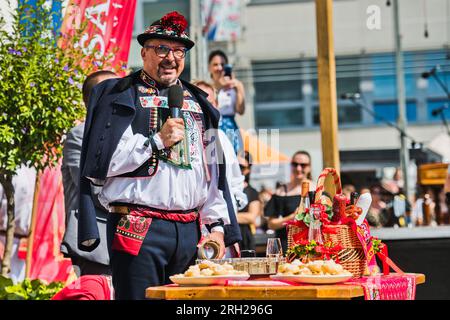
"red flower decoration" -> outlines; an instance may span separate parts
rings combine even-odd
[[[184,32],[188,25],[187,21],[186,21],[185,17],[176,11],[174,11],[167,14],[163,17],[161,18],[160,22],[162,27],[169,30],[174,29],[180,34]]]

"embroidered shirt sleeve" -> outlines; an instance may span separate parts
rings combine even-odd
[[[151,157],[152,153],[151,145],[146,145],[147,138],[140,134],[133,134],[133,133],[130,125],[121,138],[112,156],[107,175],[109,177],[115,176],[134,171],[138,168],[147,160]]]
[[[223,196],[223,192],[218,188],[218,171],[216,165],[212,165],[210,186],[208,188],[208,193],[206,201],[200,211],[202,222],[206,224],[210,224],[219,221],[219,218],[223,220],[224,224],[230,224],[227,205],[225,200]]]

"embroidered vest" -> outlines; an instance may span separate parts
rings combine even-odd
[[[170,115],[170,111],[167,101],[167,89],[159,91],[156,87],[156,83],[142,71],[140,78],[136,86],[136,102],[135,100],[136,111],[135,116],[131,124],[133,134],[140,133],[146,137],[150,137],[157,133]],[[183,155],[189,160],[200,144],[203,150],[197,150],[202,157],[205,146],[204,132],[205,130],[205,119],[200,106],[192,94],[184,87],[184,103],[180,113],[185,121],[186,135],[186,140],[178,142],[186,144],[182,150],[189,150],[190,154]],[[121,177],[150,177],[157,173],[159,161],[171,162],[170,156],[171,150],[177,148],[176,145],[169,148],[154,151],[151,157],[143,164],[138,168],[132,172],[119,175]],[[191,165],[183,165],[181,163],[178,167],[189,169]]]

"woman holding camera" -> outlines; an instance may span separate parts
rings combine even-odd
[[[233,76],[231,65],[228,64],[228,58],[224,52],[220,50],[215,50],[210,53],[208,60],[209,71],[214,86],[218,93],[217,95],[218,105],[221,115],[221,120],[219,126],[226,134],[232,143],[236,154],[243,149],[242,139],[237,125],[235,119],[235,113],[242,115],[245,111],[245,94],[243,84]]]

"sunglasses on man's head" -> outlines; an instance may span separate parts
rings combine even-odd
[[[295,161],[291,162],[291,166],[295,168],[299,166],[301,166],[303,168],[309,167],[311,165],[308,163],[302,163],[294,162]]]

